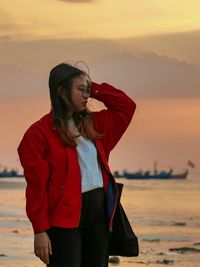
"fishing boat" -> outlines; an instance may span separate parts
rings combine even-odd
[[[113,172],[113,176],[117,178],[136,179],[177,179],[186,179],[188,175],[189,171],[187,167],[184,171],[178,173],[174,173],[173,169],[174,168],[170,167],[169,171],[159,171],[158,173],[157,166],[157,161],[155,161],[154,164],[154,170],[152,174],[149,170],[145,171],[140,170],[136,172],[132,172],[126,171],[121,172],[121,173],[117,171]],[[195,166],[195,164],[190,160],[188,160],[187,165],[192,168],[196,167]]]
[[[0,170],[0,178],[10,178],[14,177],[12,178],[20,177],[24,177],[24,176],[23,174],[19,174],[17,170],[14,169],[8,170],[6,167]]]
[[[121,177],[128,179],[186,179],[188,174],[188,170],[186,170],[183,172],[174,174],[170,172],[167,172],[163,171],[159,173],[149,174],[151,173],[147,173],[139,174],[141,173],[128,172],[124,171],[124,172],[118,175],[117,176],[115,172],[113,175],[117,178],[123,178]]]

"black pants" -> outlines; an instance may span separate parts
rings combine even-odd
[[[108,253],[109,233],[107,223],[107,218],[105,210],[105,206],[104,193],[103,188],[98,188],[87,192],[82,193],[82,207],[81,214],[80,223],[78,228],[69,228],[51,227],[47,232],[52,244],[52,255],[50,255],[50,263],[45,266],[52,267],[107,267],[109,258]]]

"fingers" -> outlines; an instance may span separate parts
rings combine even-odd
[[[49,254],[52,255],[52,248],[50,238],[48,241],[48,246]]]
[[[52,254],[52,249],[50,240],[47,234],[45,233],[41,234],[35,235],[34,246],[34,251],[35,255],[41,259],[45,264],[49,264],[49,254]]]
[[[40,258],[40,260],[44,262],[45,264],[49,264],[49,251],[48,247],[43,247],[35,251],[35,255]]]
[[[35,251],[35,255],[39,258],[41,258],[39,259],[45,263],[47,263],[48,259],[46,251],[46,248],[42,247],[40,248],[39,248]]]
[[[47,246],[46,248],[44,248],[43,252],[42,259],[44,263],[49,264],[49,250]]]

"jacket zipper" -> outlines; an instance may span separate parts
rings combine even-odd
[[[82,209],[82,186],[80,189],[81,199],[81,203],[80,207],[79,218],[77,227],[81,226],[80,225],[80,222]]]
[[[109,226],[109,232],[112,233],[113,231],[113,220],[115,212],[117,206],[118,196],[119,194],[118,189],[116,185],[114,177],[111,175],[113,174],[109,172],[104,164],[104,163],[100,156],[99,157],[106,172],[110,177],[110,175],[112,176],[114,180],[115,187],[116,191],[115,203],[113,208],[111,218],[110,217],[108,228]],[[99,155],[100,155],[100,151],[99,153],[96,143],[94,141],[94,144],[97,150]]]
[[[112,213],[109,223],[109,232],[113,232],[113,220],[117,205],[118,197],[119,194],[118,189],[116,185],[116,182],[115,185],[116,193],[115,202]]]

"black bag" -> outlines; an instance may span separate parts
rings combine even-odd
[[[112,256],[112,255],[119,256],[135,257],[139,255],[139,248],[138,239],[132,229],[128,219],[122,206],[120,202],[121,195],[123,186],[124,185],[120,183],[116,183],[119,192],[117,205],[115,213],[113,220],[113,232],[111,232],[109,244],[109,255]]]

